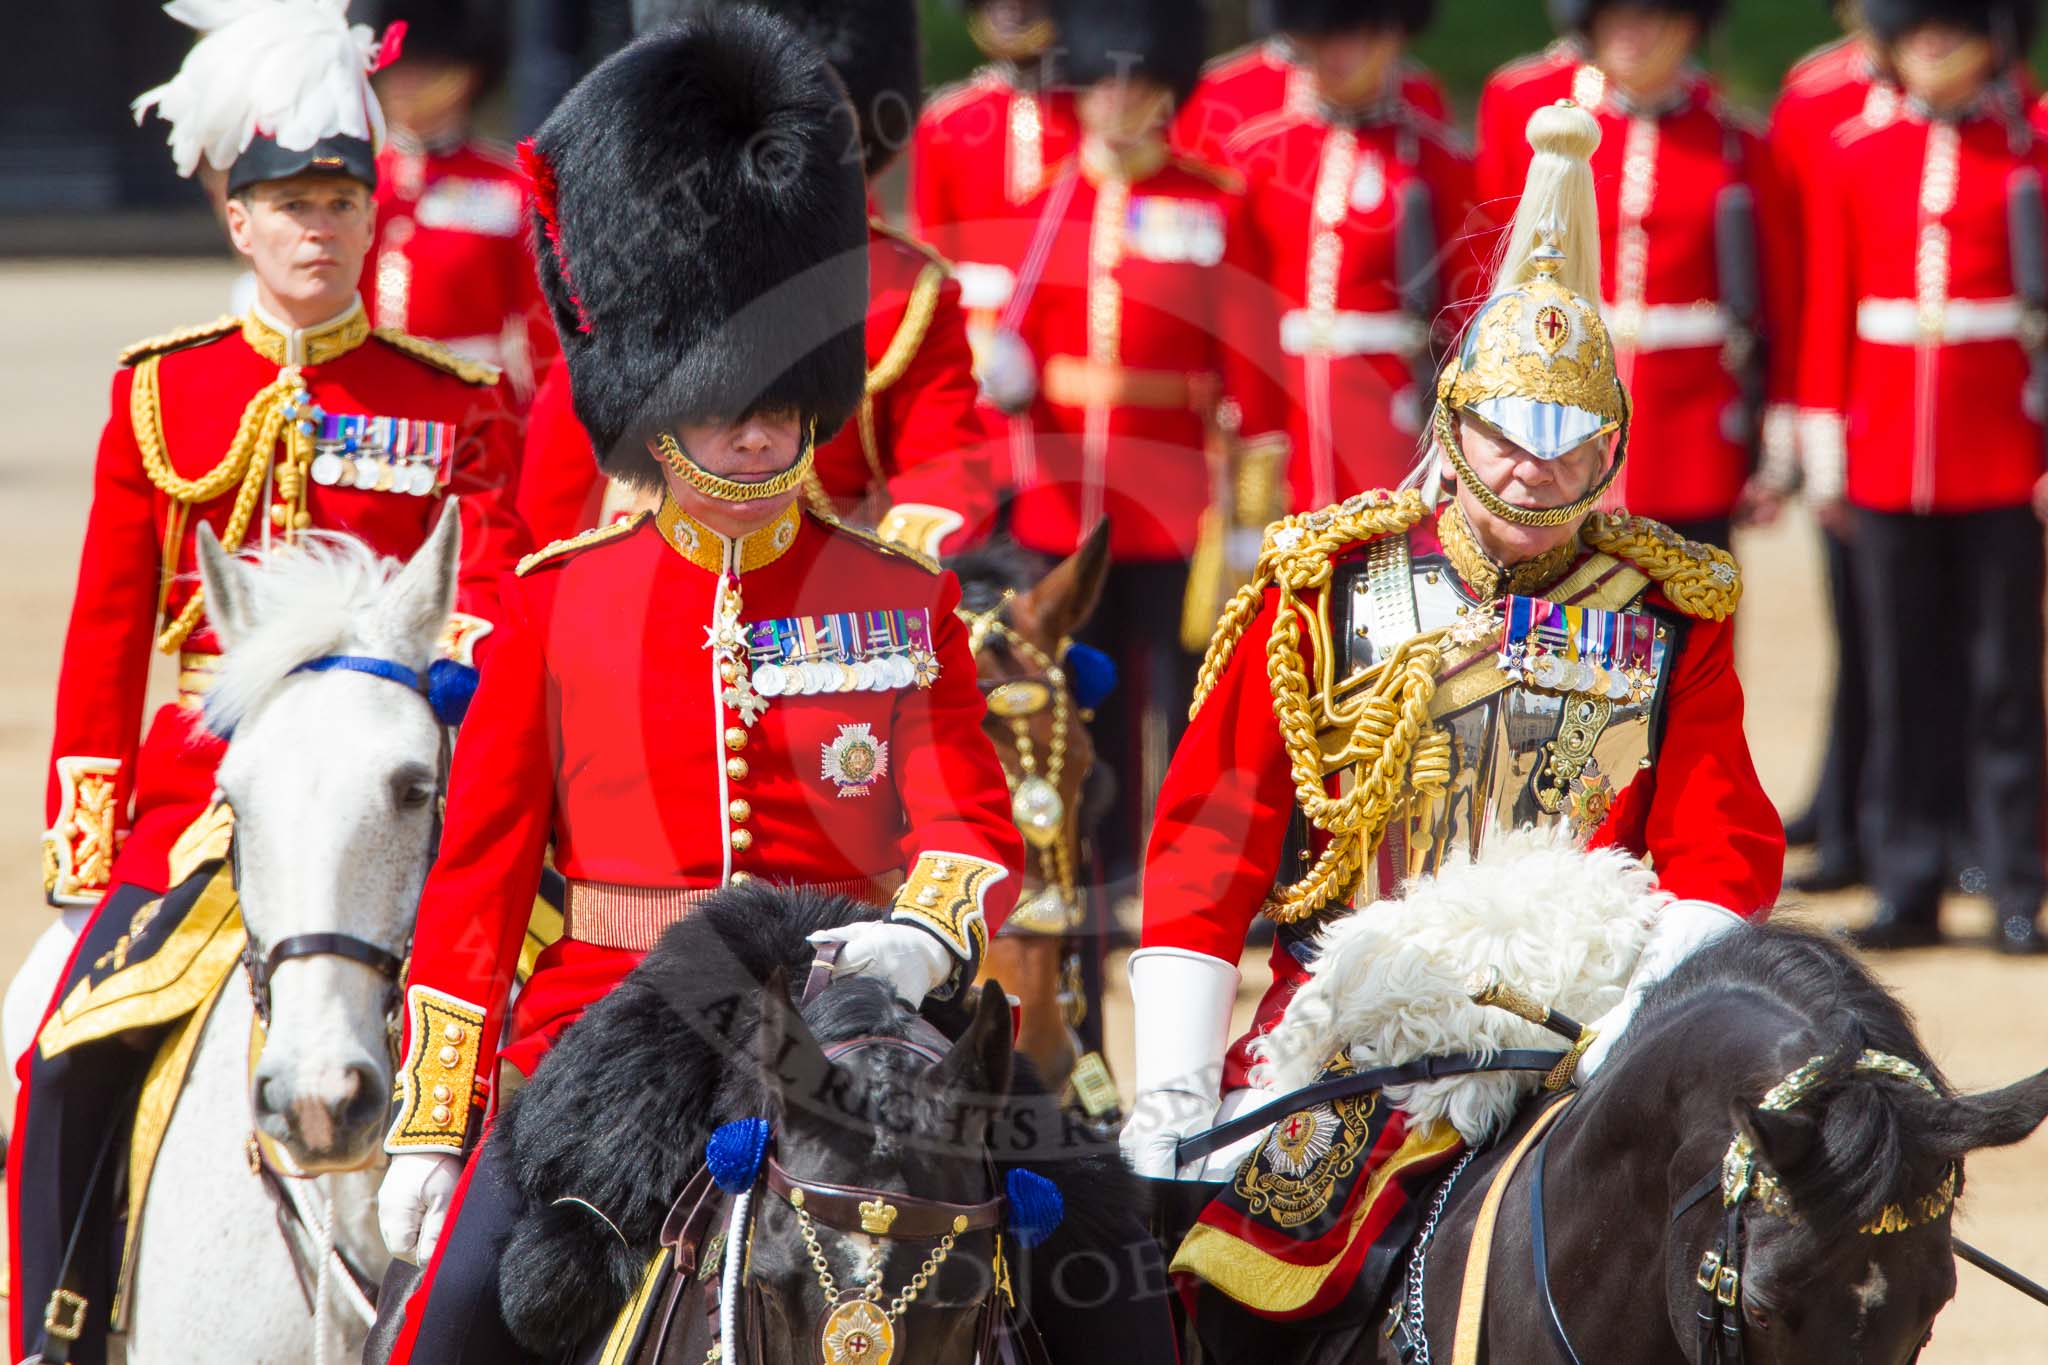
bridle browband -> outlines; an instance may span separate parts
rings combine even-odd
[[[1721,1163],[1687,1191],[1670,1213],[1672,1227],[1715,1192],[1721,1193],[1723,1214],[1717,1242],[1703,1253],[1693,1280],[1701,1293],[1696,1315],[1694,1365],[1744,1365],[1746,1353],[1741,1295],[1746,1247],[1745,1222],[1751,1209],[1795,1223],[1799,1218],[1780,1180],[1762,1166],[1747,1135],[1736,1133]],[[1757,1109],[1763,1112],[1789,1112],[1830,1081],[1855,1073],[1886,1075],[1936,1095],[1940,1092],[1920,1066],[1895,1056],[1865,1049],[1846,1070],[1838,1070],[1835,1057],[1813,1056],[1767,1092]],[[1530,1191],[1531,1253],[1546,1326],[1560,1357],[1572,1365],[1582,1365],[1563,1324],[1550,1281],[1544,1195],[1545,1158],[1550,1140],[1561,1123],[1545,1133],[1534,1151]],[[1942,1218],[1952,1208],[1959,1172],[1952,1164],[1935,1191],[1907,1206],[1889,1205],[1858,1232],[1880,1237]]]

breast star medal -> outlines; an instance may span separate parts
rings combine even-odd
[[[824,1365],[888,1365],[896,1349],[895,1328],[880,1306],[863,1297],[839,1302],[826,1313],[820,1331],[820,1351]]]
[[[874,782],[888,773],[888,743],[872,736],[870,724],[841,724],[837,737],[822,746],[821,776],[838,788],[837,795],[842,798],[868,795]]]

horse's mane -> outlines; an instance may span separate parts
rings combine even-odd
[[[241,584],[248,600],[249,633],[224,651],[204,704],[208,725],[215,733],[226,734],[262,706],[295,668],[316,658],[343,650],[360,632],[365,614],[375,608],[404,564],[380,555],[357,538],[333,532],[304,533],[290,546],[245,556]]]
[[[778,967],[790,972],[791,994],[801,992],[811,933],[878,916],[875,907],[844,897],[750,882],[728,887],[668,930],[648,957],[559,1040],[531,1080],[509,1103],[488,1141],[500,1145],[525,1208],[500,1262],[500,1291],[506,1322],[525,1345],[544,1354],[563,1350],[611,1321],[639,1284],[672,1200],[701,1163],[705,1139],[717,1124],[770,1111],[754,1050],[767,980]],[[1071,1220],[1060,1235],[1089,1236],[1091,1211],[1123,1213],[1136,1205],[1136,1187],[1109,1143],[1067,1141],[1053,1101],[1023,1058],[1017,1057],[1007,1115],[996,1115],[989,1146],[1000,1162],[1020,1156],[1062,1186]],[[857,978],[837,983],[802,1012],[806,1026],[821,1044],[862,1036],[900,1036],[917,1016],[880,983]],[[970,1016],[959,1003],[926,1002],[922,1015],[949,1037],[963,1032]],[[603,1210],[609,1225],[577,1205],[556,1202],[571,1197]]]
[[[1928,1193],[1940,1167],[1925,1156],[1939,1129],[1940,1100],[1900,1080],[1852,1069],[1866,1048],[1902,1058],[1921,1068],[1945,1098],[1953,1092],[1917,1038],[1910,1014],[1852,953],[1825,933],[1771,923],[1726,934],[1686,960],[1647,996],[1627,1035],[1639,1041],[1664,1017],[1701,1000],[1719,1009],[1742,1010],[1773,1004],[1808,1025],[1819,1041],[1815,1052],[1831,1058],[1827,1080],[1800,1109],[1819,1120],[1818,1136],[1807,1156],[1789,1169],[1776,1171],[1815,1246],[1836,1245],[1891,1204],[1908,1205]],[[1761,1087],[1743,1097],[1751,1103],[1762,1098]],[[1759,1077],[1778,1064],[1759,1061]]]

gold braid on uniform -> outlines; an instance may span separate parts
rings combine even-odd
[[[1590,515],[1581,530],[1582,541],[1594,549],[1630,563],[1657,582],[1664,596],[1679,610],[1698,619],[1720,621],[1731,615],[1741,599],[1742,587],[1738,563],[1726,549],[1686,539],[1662,522],[1621,512]]]
[[[284,440],[287,449],[276,470],[280,495],[295,512],[302,512],[307,468],[312,456],[312,436],[285,415],[291,397],[303,389],[298,369],[289,366],[248,402],[228,451],[215,466],[194,480],[178,476],[169,458],[162,429],[158,376],[160,356],[151,354],[137,363],[131,387],[131,423],[145,470],[153,486],[173,504],[164,544],[164,584],[174,575],[189,509],[218,497],[239,484],[228,521],[219,540],[230,554],[242,548],[271,468],[266,454]],[[175,619],[165,626],[155,641],[157,650],[169,654],[178,650],[203,617],[203,594],[196,590]]]
[[[408,355],[475,385],[489,386],[498,384],[502,373],[498,366],[466,357],[440,343],[413,335],[396,327],[381,326],[374,329],[372,334],[378,339]]]
[[[1270,586],[1278,589],[1278,602],[1266,659],[1275,712],[1301,812],[1329,841],[1308,874],[1271,894],[1262,912],[1279,923],[1295,923],[1348,899],[1363,877],[1366,863],[1401,801],[1412,792],[1439,793],[1449,784],[1449,739],[1432,726],[1429,710],[1444,649],[1442,632],[1422,634],[1404,642],[1345,699],[1337,698],[1327,590],[1337,553],[1355,542],[1404,532],[1424,516],[1420,493],[1409,489],[1388,499],[1356,497],[1329,509],[1284,518],[1269,530],[1253,580],[1233,597],[1220,622],[1197,683],[1197,709],[1220,676]],[[1325,788],[1325,758],[1317,736],[1326,731],[1346,736],[1333,766],[1351,767],[1355,781],[1335,797]],[[1312,689],[1302,645],[1305,630],[1310,636],[1317,674]]]

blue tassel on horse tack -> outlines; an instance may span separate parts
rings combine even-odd
[[[461,724],[478,686],[479,674],[475,667],[444,659],[437,659],[428,668],[427,697],[437,719],[444,725],[454,726]]]
[[[1075,703],[1085,709],[1096,709],[1114,690],[1119,679],[1115,662],[1104,652],[1084,644],[1069,644],[1064,657],[1064,665],[1071,681]]]
[[[1009,1225],[1021,1245],[1028,1249],[1045,1241],[1064,1219],[1064,1202],[1057,1185],[1052,1181],[1030,1170],[1011,1169],[1005,1177]]]
[[[758,1178],[772,1130],[769,1120],[755,1117],[730,1121],[716,1129],[707,1140],[704,1151],[705,1164],[717,1185],[727,1193],[737,1194],[752,1188]]]

